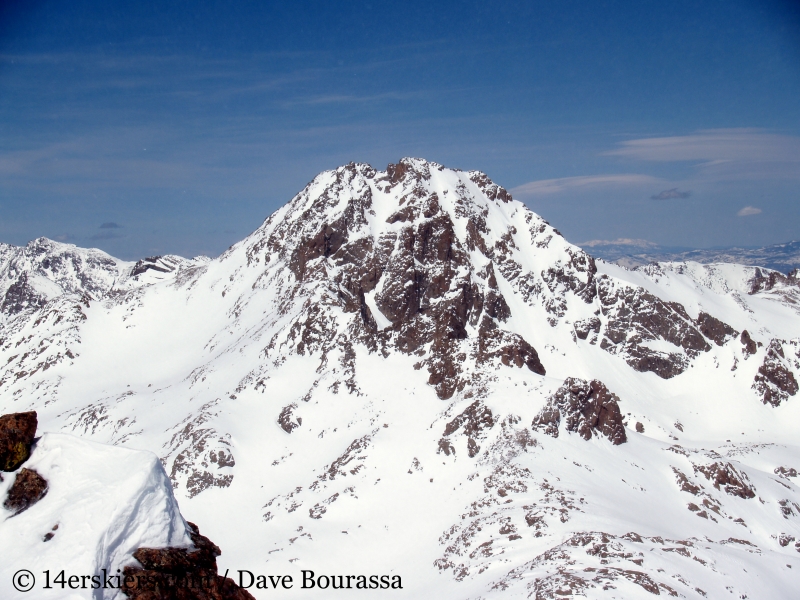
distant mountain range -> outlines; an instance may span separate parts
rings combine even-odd
[[[787,273],[800,267],[800,241],[795,241],[756,248],[746,247],[721,247],[701,249],[682,247],[664,247],[644,240],[628,239],[620,239],[612,241],[596,240],[587,242],[580,245],[594,256],[630,268],[657,262],[683,262],[692,261],[705,264],[716,263],[735,263],[745,265],[764,267]]]

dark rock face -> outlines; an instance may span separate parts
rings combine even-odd
[[[586,340],[589,339],[590,343],[594,344],[601,329],[601,323],[600,319],[596,317],[590,318],[575,322],[574,327],[575,333],[578,339]]]
[[[297,407],[297,405],[293,403],[283,408],[283,409],[278,418],[278,422],[281,427],[286,433],[290,433],[302,424],[302,418],[298,417],[294,417],[293,412]]]
[[[597,269],[594,259],[583,251],[572,251],[570,248],[567,252],[568,259],[566,265],[547,269],[541,275],[551,292],[556,293],[561,290],[569,290],[588,304],[592,302],[596,295],[596,278]],[[575,272],[588,274],[587,282],[575,276]],[[549,311],[559,315],[560,310],[552,310],[553,305]]]
[[[738,335],[738,332],[725,323],[706,313],[701,312],[695,322],[697,323],[699,331],[707,338],[713,341],[717,346],[721,346],[730,339]]]
[[[792,369],[794,361],[795,368],[800,367],[800,354],[797,350],[795,340],[789,343],[773,339],[768,346],[764,360],[755,377],[752,387],[761,397],[764,404],[769,404],[776,407],[798,392],[798,384]],[[784,344],[796,352],[795,356],[787,355],[784,349]]]
[[[37,309],[45,305],[48,299],[41,295],[28,283],[28,274],[23,272],[17,279],[8,289],[0,306],[0,312],[9,315],[13,315],[29,309]]]
[[[701,488],[691,482],[685,474],[675,467],[671,467],[676,477],[679,487],[681,491],[687,492],[693,495],[697,495],[701,493]]]
[[[758,347],[756,343],[750,336],[747,330],[743,330],[740,337],[740,340],[744,347],[743,349],[743,353],[746,358],[753,354],[757,352]]]
[[[13,511],[13,516],[25,511],[44,497],[48,490],[48,485],[46,480],[35,471],[31,469],[23,468],[17,475],[14,482],[8,491],[6,499],[3,504],[4,508]]]
[[[477,358],[479,363],[486,363],[497,357],[503,365],[520,367],[525,366],[531,371],[540,375],[545,375],[546,371],[539,359],[538,354],[534,348],[519,335],[507,332],[496,327],[491,319],[484,318],[479,329]]]
[[[151,257],[147,257],[138,261],[131,270],[131,277],[135,277],[151,270],[162,273],[168,273],[173,271],[176,267],[175,263],[167,258],[160,256],[155,256]]]
[[[30,412],[6,414],[0,417],[0,471],[14,471],[29,458],[32,445],[38,424],[37,413],[34,411]]]
[[[450,421],[445,427],[443,435],[439,442],[439,451],[448,456],[456,451],[448,438],[459,430],[468,437],[467,444],[468,455],[471,459],[480,452],[480,446],[477,441],[484,437],[484,431],[491,429],[495,424],[495,418],[491,410],[479,400],[469,405],[465,410]]]
[[[638,371],[650,371],[666,380],[683,372],[688,366],[688,359],[711,349],[699,327],[704,327],[716,336],[724,336],[728,329],[733,332],[728,326],[712,317],[707,317],[700,326],[691,319],[682,305],[672,302],[665,302],[641,288],[615,286],[608,277],[600,277],[598,281],[598,295],[600,299],[602,313],[608,320],[600,346],[611,353],[621,355],[628,364]],[[661,352],[649,348],[643,343],[657,340],[664,340],[680,348],[682,352]]]
[[[493,428],[495,421],[492,411],[480,401],[475,401],[463,412],[457,416],[447,424],[444,431],[444,435],[448,436],[462,428],[464,435],[473,436],[480,434],[483,430]]]
[[[446,192],[458,218],[465,217],[467,238],[459,238],[453,216],[443,209],[439,195],[425,187],[433,169],[444,169],[433,163],[405,159],[382,174],[367,165],[351,164],[334,172],[321,193],[306,203],[308,188],[296,198],[297,212],[279,222],[271,234],[247,249],[250,263],[269,262],[273,253],[286,261],[299,286],[321,284],[329,295],[322,302],[340,306],[346,313],[353,314],[348,339],[336,339],[334,323],[327,323],[324,310],[316,314],[312,305],[291,328],[298,352],[326,354],[335,347],[353,357],[352,342],[359,341],[373,351],[387,352],[392,349],[422,357],[417,368],[425,367],[439,398],[448,399],[468,385],[464,362],[523,367],[542,375],[545,371],[533,346],[519,335],[501,329],[512,313],[498,286],[495,268],[502,264],[506,278],[514,275],[509,256],[514,246],[511,233],[493,248],[486,242],[488,209],[473,200],[472,193],[461,183]],[[401,193],[399,208],[385,220],[396,227],[379,235],[365,234],[374,211],[373,188]],[[491,202],[509,202],[511,196],[481,173],[473,172],[469,176]],[[486,259],[486,264],[477,269],[469,253],[479,251]],[[391,324],[379,330],[377,323],[386,319]],[[347,198],[346,206],[339,208],[341,198]],[[355,383],[346,383],[353,392]]]
[[[477,172],[471,172],[470,177],[471,181],[477,185],[491,200],[498,200],[504,202],[509,202],[512,198],[511,194],[504,189],[493,182],[483,173]]]
[[[798,473],[795,468],[781,466],[774,469],[774,473],[781,477],[786,478],[793,477],[797,477]]]
[[[134,600],[253,600],[253,596],[244,589],[235,584],[233,580],[220,576],[217,572],[216,557],[221,554],[220,549],[207,538],[201,535],[196,525],[189,523],[190,535],[195,549],[177,548],[140,548],[132,555],[143,567],[126,566],[123,573],[125,584],[122,591],[125,595]]]
[[[749,293],[754,294],[764,291],[773,291],[776,287],[789,286],[796,286],[800,287],[800,277],[798,277],[798,269],[795,269],[785,275],[777,271],[763,271],[759,268],[756,268],[754,277],[750,281],[750,288]]]
[[[441,438],[438,443],[438,448],[437,453],[443,453],[447,456],[450,456],[451,454],[455,454],[455,449],[452,444],[450,440],[446,438]]]
[[[716,462],[709,465],[694,466],[695,471],[703,474],[714,486],[718,490],[724,490],[727,494],[739,497],[745,499],[751,499],[755,497],[755,492],[746,475],[738,471],[734,466],[729,463],[724,463]]]
[[[618,405],[618,397],[610,392],[602,382],[595,380],[589,382],[575,378],[568,378],[564,383],[549,399],[547,403],[534,420],[532,424],[532,428],[557,438],[561,421],[564,418],[566,431],[579,433],[586,440],[591,439],[593,431],[608,438],[615,446],[627,441],[622,415]]]

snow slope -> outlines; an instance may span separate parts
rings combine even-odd
[[[42,427],[159,454],[185,514],[226,550],[219,567],[300,578],[302,568],[328,574],[401,574],[404,591],[384,592],[393,597],[557,597],[648,598],[656,593],[688,597],[792,597],[800,564],[800,496],[797,488],[800,355],[800,290],[797,279],[754,267],[671,262],[632,271],[593,259],[480,172],[452,170],[420,159],[405,159],[381,172],[359,163],[322,173],[248,237],[214,260],[181,263],[165,278],[83,295],[80,287],[4,313],[0,334],[0,404],[3,412],[37,409]],[[257,597],[340,597],[341,590],[249,590]]]
[[[192,543],[172,492],[172,486],[155,453],[99,444],[62,433],[46,433],[37,441],[30,459],[23,466],[37,472],[48,481],[48,490],[44,498],[23,512],[15,515],[0,507],[0,546],[5,557],[0,564],[0,582],[3,598],[125,598],[115,590],[91,589],[91,580],[84,581],[88,589],[72,590],[53,583],[63,569],[67,577],[99,574],[104,569],[113,576],[127,564],[136,564],[130,555],[140,547],[191,547]],[[36,576],[37,585],[28,593],[16,592],[11,584],[13,574],[20,569],[27,569]],[[2,497],[13,483],[15,477],[5,474],[0,489]],[[46,570],[50,571],[51,589],[46,589]]]

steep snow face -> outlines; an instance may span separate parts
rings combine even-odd
[[[592,259],[482,173],[453,170],[418,159],[406,159],[381,171],[356,163],[320,174],[255,232],[214,261],[184,263],[161,280],[114,286],[100,299],[65,294],[7,317],[0,332],[0,406],[7,412],[36,408],[43,426],[158,453],[189,518],[209,525],[209,536],[226,549],[221,566],[261,573],[402,574],[406,596],[561,597],[567,592],[624,598],[674,592],[689,597],[787,595],[800,563],[800,498],[796,484],[800,327],[797,279],[754,267],[670,263],[631,271]]]
[[[115,589],[91,591],[91,581],[86,590],[74,591],[52,583],[53,589],[47,590],[44,571],[49,569],[51,583],[62,569],[68,575],[102,575],[102,569],[113,576],[127,564],[136,564],[131,554],[140,547],[191,547],[192,543],[172,492],[171,484],[155,453],[101,445],[64,434],[46,433],[37,442],[31,457],[23,466],[34,470],[47,480],[49,489],[44,497],[25,511],[15,515],[0,507],[0,544],[4,550],[4,559],[0,564],[0,579],[4,598],[15,597],[11,586],[12,576],[19,569],[27,569],[35,575],[38,585],[30,592],[38,598],[125,598]],[[14,480],[14,474],[4,474],[5,481],[0,484],[0,495],[4,496]]]

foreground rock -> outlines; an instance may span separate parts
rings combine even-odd
[[[11,581],[15,572],[25,569],[36,575],[36,591],[28,595],[38,600],[72,598],[118,598],[116,578],[104,596],[88,587],[77,588],[55,584],[47,590],[41,573],[52,565],[68,574],[121,575],[125,566],[134,563],[133,554],[141,547],[192,547],[192,539],[173,494],[171,484],[157,456],[151,452],[134,450],[91,442],[72,435],[44,432],[37,440],[25,465],[0,484],[0,531],[0,546],[3,550],[3,558],[0,562],[0,599],[19,597]]]
[[[48,483],[39,473],[31,469],[23,468],[17,475],[15,480],[8,492],[6,499],[3,504],[4,508],[12,511],[14,516],[26,510],[43,498],[46,494],[48,490]]]
[[[193,550],[172,547],[162,548],[140,548],[132,555],[143,567],[125,566],[124,575],[127,586],[123,591],[129,598],[139,600],[252,600],[253,596],[237,585],[229,578],[218,575],[217,570],[216,559],[221,553],[220,549],[207,538],[201,535],[197,526],[192,523],[188,523],[190,530],[189,534],[195,546]]]
[[[29,458],[38,423],[36,411],[29,412],[8,414],[0,417],[0,471],[14,471]]]

